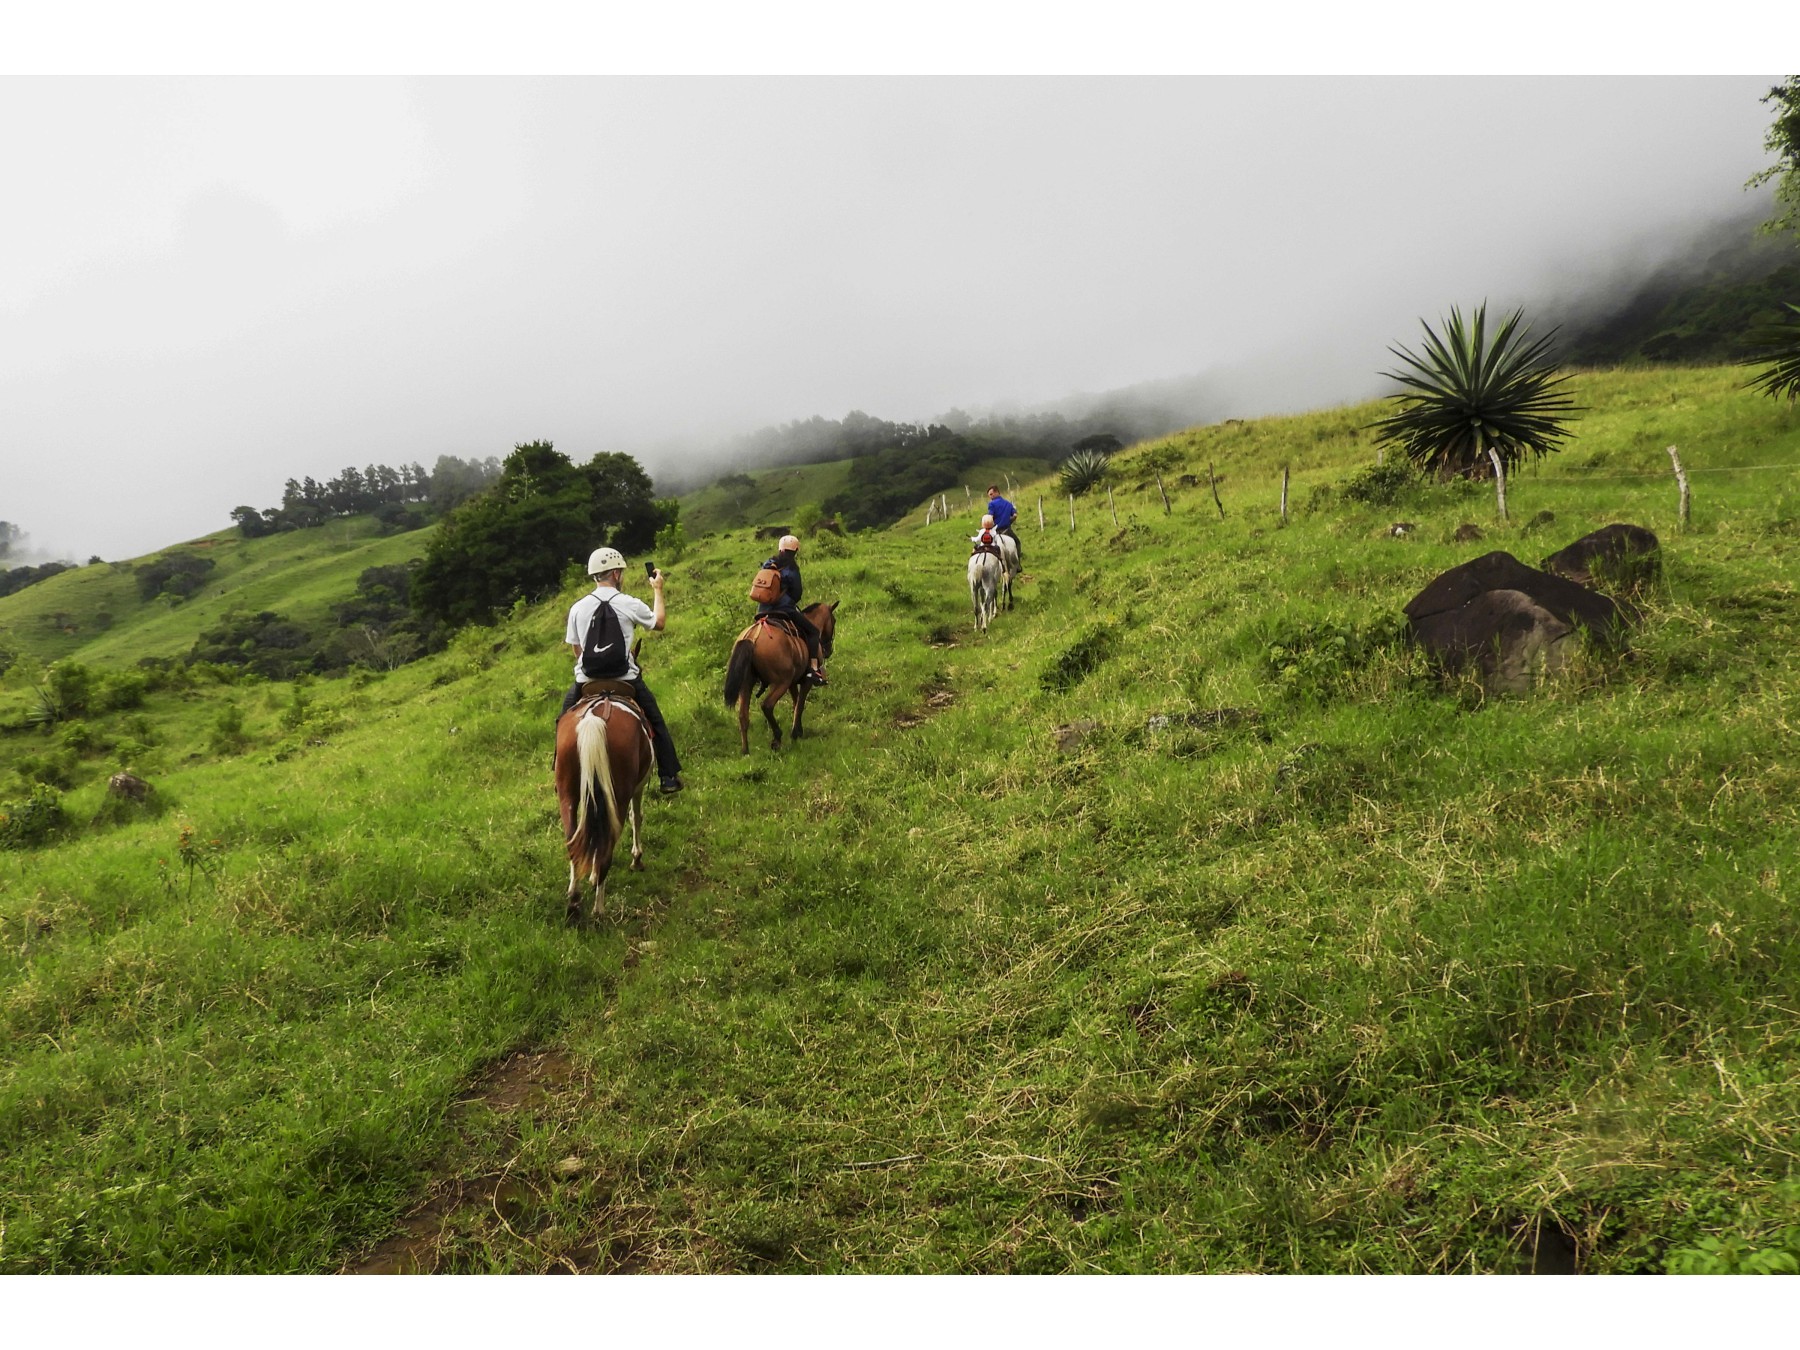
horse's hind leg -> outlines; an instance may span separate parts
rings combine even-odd
[[[566,897],[566,917],[569,923],[580,923],[581,913],[578,882],[575,863],[571,861],[569,865],[569,882]]]
[[[778,722],[774,714],[773,709],[788,691],[788,685],[778,684],[772,687],[761,703],[761,710],[772,734],[771,749],[779,751],[782,745],[782,733]]]
[[[641,785],[630,801],[628,813],[632,833],[630,870],[643,871],[642,857],[643,849],[640,840],[640,830],[642,819],[642,808],[643,786]]]
[[[738,700],[738,721],[740,733],[740,753],[745,755],[749,753],[748,733],[752,696],[748,681]]]

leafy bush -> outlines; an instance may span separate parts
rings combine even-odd
[[[236,704],[227,704],[221,709],[214,722],[209,741],[212,751],[221,754],[235,753],[243,750],[249,741],[244,729],[244,719],[242,711]]]
[[[66,824],[67,818],[58,791],[45,784],[37,784],[25,799],[0,805],[0,848],[19,849],[38,846],[46,842]]]
[[[1392,506],[1411,495],[1420,485],[1419,475],[1411,463],[1403,457],[1398,456],[1386,462],[1369,465],[1341,484],[1341,495],[1348,500],[1370,505]]]
[[[1396,651],[1405,640],[1407,622],[1398,614],[1384,614],[1365,622],[1339,621],[1282,624],[1270,632],[1264,656],[1266,668],[1288,694],[1326,695],[1340,691],[1352,674],[1363,669],[1379,656]]]
[[[1076,451],[1063,461],[1059,469],[1059,475],[1064,493],[1080,496],[1104,484],[1109,470],[1109,461],[1106,454],[1096,449]]]
[[[657,531],[653,545],[653,561],[675,563],[685,554],[688,542],[682,525],[677,519]]]

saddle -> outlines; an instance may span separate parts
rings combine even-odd
[[[971,557],[985,553],[994,557],[1004,563],[1005,559],[1002,551],[998,545],[975,545],[971,553]]]
[[[765,624],[780,628],[796,637],[802,637],[798,625],[793,622],[793,618],[791,614],[779,611],[774,611],[769,613],[757,615],[754,622],[758,624]]]
[[[606,697],[614,698],[630,703],[636,708],[635,690],[628,681],[604,679],[584,682],[580,691],[583,700],[591,700]]]

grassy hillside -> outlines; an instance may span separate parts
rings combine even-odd
[[[93,564],[63,573],[0,600],[0,639],[46,663],[79,653],[82,660],[104,665],[133,663],[143,656],[185,656],[198,634],[230,609],[274,610],[304,625],[325,619],[332,605],[349,598],[363,569],[405,562],[423,554],[432,528],[383,536],[373,517],[351,517],[317,528],[245,540],[233,529],[176,545],[141,560]],[[203,557],[215,563],[200,590],[182,602],[141,598],[133,566],[174,552]]]
[[[1115,527],[1102,497],[1035,530],[1035,487],[1022,492],[1029,579],[985,640],[971,637],[959,523],[903,526],[809,551],[807,596],[840,599],[838,653],[796,748],[741,757],[718,686],[759,546],[742,530],[704,540],[672,571],[669,624],[645,664],[689,764],[689,793],[649,804],[646,873],[614,875],[615,922],[585,934],[560,926],[563,867],[547,773],[549,724],[567,675],[559,597],[392,674],[308,685],[202,686],[153,694],[130,738],[162,759],[142,818],[77,788],[62,842],[0,857],[0,1270],[331,1270],[362,1263],[447,1270],[1290,1271],[1661,1270],[1706,1239],[1731,1238],[1719,1262],[1784,1250],[1800,1204],[1789,1175],[1800,1103],[1800,927],[1792,915],[1800,826],[1797,499],[1800,452],[1800,416],[1737,391],[1733,370],[1583,375],[1586,416],[1569,451],[1514,483],[1505,526],[1485,489],[1416,489],[1393,506],[1357,506],[1334,487],[1370,461],[1367,407],[1203,429],[1123,455]],[[1435,681],[1394,637],[1397,609],[1436,571],[1492,547],[1536,559],[1610,520],[1644,523],[1665,539],[1667,580],[1623,662],[1590,661],[1557,686],[1503,702]],[[1695,472],[1694,524],[1678,532],[1666,444]],[[227,703],[242,714],[244,747],[215,746],[209,729]],[[0,737],[0,768],[32,752],[37,732]],[[1294,469],[1290,523],[1275,515],[1281,464]],[[1488,538],[1450,543],[1465,520]]]

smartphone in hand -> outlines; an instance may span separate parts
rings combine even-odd
[[[646,578],[653,579],[656,573],[656,569],[655,564],[651,561],[645,561]]]

